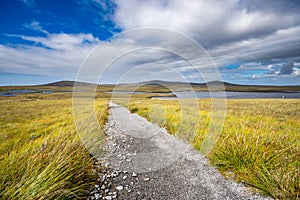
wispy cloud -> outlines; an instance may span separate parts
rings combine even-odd
[[[47,35],[49,35],[49,32],[42,27],[39,22],[35,21],[31,21],[33,22],[23,24],[24,27],[30,30],[32,30],[43,33]]]

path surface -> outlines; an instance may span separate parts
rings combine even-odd
[[[105,147],[106,151],[104,160],[102,162],[107,163],[104,171],[107,174],[100,177],[102,185],[97,185],[99,193],[94,192],[94,199],[189,199],[193,200],[226,199],[267,199],[259,195],[255,194],[246,189],[243,185],[227,180],[219,174],[217,170],[209,165],[207,159],[194,150],[188,145],[176,139],[165,130],[149,122],[136,114],[130,114],[128,110],[115,104],[110,104],[110,115],[106,125],[106,129],[108,140]]]

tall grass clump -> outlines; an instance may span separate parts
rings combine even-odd
[[[227,119],[222,134],[209,157],[214,165],[218,166],[221,171],[226,175],[233,174],[234,178],[258,189],[263,193],[279,199],[298,199],[300,190],[300,142],[300,117],[300,100],[283,100],[234,100],[228,101]]]
[[[72,106],[70,98],[63,100],[20,101],[22,100],[8,101],[0,104],[0,123],[1,127],[0,134],[0,150],[1,154],[0,163],[0,199],[61,199],[84,198],[88,190],[96,179],[96,174],[93,169],[93,165],[94,161],[82,143],[76,131],[72,115]],[[97,112],[106,112],[107,107],[104,101],[97,103]],[[101,117],[101,121],[106,120]]]
[[[211,152],[207,155],[213,165],[217,166],[224,175],[229,178],[233,178],[238,181],[253,187],[262,193],[273,197],[277,199],[299,199],[300,195],[300,107],[300,100],[294,99],[254,99],[246,100],[227,100],[226,117],[222,132],[217,142]],[[194,132],[196,128],[196,133],[190,142],[197,150],[201,149],[202,143],[207,134],[211,119],[211,108],[209,99],[203,99],[199,100],[200,119],[198,125],[184,126],[182,131],[181,108],[177,101],[136,99],[129,102],[128,106],[131,111],[139,114],[167,129],[171,134],[175,134],[181,131],[188,132]],[[165,116],[165,120],[163,124],[158,122],[162,121],[155,118],[151,117],[151,106],[159,104],[164,110]],[[191,115],[189,120],[196,121],[192,118],[196,115]]]

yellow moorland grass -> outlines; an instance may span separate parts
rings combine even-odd
[[[226,177],[231,178],[251,186],[263,193],[279,199],[298,199],[300,196],[300,111],[300,100],[294,99],[243,99],[238,100],[227,100],[226,117],[222,132],[212,151],[207,155],[213,165],[217,166]],[[195,116],[191,115],[190,119],[191,123],[182,127],[181,110],[179,103],[173,100],[153,100],[133,99],[128,104],[130,111],[135,112],[164,127],[172,134],[179,132],[186,132],[182,134],[188,134],[196,129],[196,134],[189,142],[199,151],[207,132],[211,118],[211,103],[210,99],[205,99],[199,100],[200,114],[199,126],[193,123]]]
[[[1,100],[0,109],[0,192],[0,199],[61,199],[80,198],[84,196],[94,181],[96,174],[93,168],[93,159],[85,148],[76,132],[72,114],[72,101],[70,98],[55,100],[32,100],[17,98],[6,98],[12,100]],[[105,100],[97,100],[96,105],[98,115],[98,120],[101,126],[105,123],[106,115],[101,113],[107,113],[107,105]]]

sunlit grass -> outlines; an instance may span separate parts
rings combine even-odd
[[[211,163],[219,168],[222,173],[229,178],[233,178],[257,189],[263,193],[279,199],[298,199],[300,195],[300,106],[300,100],[264,99],[252,99],[250,100],[227,100],[226,118],[222,132],[212,151],[208,155]],[[164,127],[172,134],[176,134],[180,136],[189,136],[196,130],[196,134],[188,141],[198,150],[200,150],[209,128],[211,119],[211,114],[210,99],[199,100],[200,113],[199,116],[198,127],[195,123],[197,114],[190,114],[190,119],[182,119],[182,111],[178,102],[169,100],[151,100],[133,99],[128,105],[129,109]]]
[[[27,101],[18,99],[2,101],[0,105],[0,164],[0,199],[56,199],[79,198],[84,197],[91,185],[96,179],[96,175],[93,169],[93,159],[83,145],[77,133],[73,119],[72,112],[72,103],[70,98],[58,100],[47,100]],[[107,109],[106,101],[97,101],[96,106],[98,113],[106,113]],[[106,114],[99,116],[99,122],[102,126],[105,120]]]
[[[93,169],[93,159],[83,144],[76,131],[73,119],[71,96],[67,94],[62,95],[58,94],[48,95],[40,94],[6,98],[1,98],[0,115],[0,199],[61,199],[82,198],[95,179],[95,173]],[[217,166],[224,175],[250,185],[264,193],[279,199],[298,199],[300,188],[300,100],[265,99],[257,100],[250,100],[227,100],[226,119],[220,138],[208,156],[212,164]],[[178,102],[169,100],[154,100],[133,98],[128,105],[131,111],[135,112],[164,127],[181,139],[187,139],[196,149],[200,150],[209,128],[211,120],[211,101],[207,99],[199,101],[199,111],[189,104],[182,110]],[[96,104],[96,110],[100,126],[104,125],[107,112],[107,105],[105,100],[98,100]],[[185,118],[181,119],[184,113]]]

